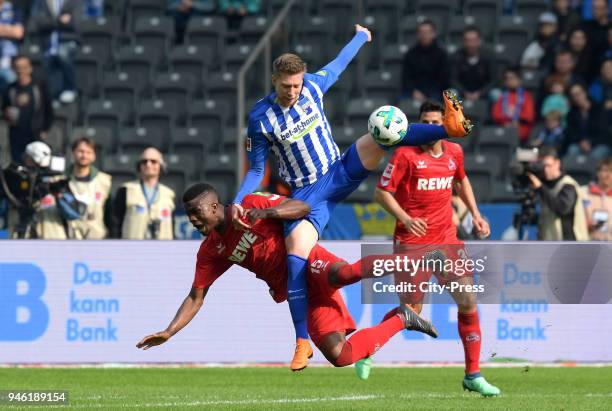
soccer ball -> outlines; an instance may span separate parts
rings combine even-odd
[[[404,113],[398,107],[386,105],[374,110],[370,116],[368,122],[368,130],[376,142],[385,146],[393,146],[403,139],[406,134],[408,126],[408,121]]]

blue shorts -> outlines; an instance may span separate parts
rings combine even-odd
[[[318,180],[312,184],[296,189],[292,193],[291,198],[300,200],[307,203],[311,208],[311,212],[304,219],[312,223],[321,239],[322,234],[337,203],[343,200],[351,194],[361,183],[367,176],[368,171],[364,169],[363,177],[356,179],[352,179],[348,174],[345,168],[344,162],[352,149],[347,149],[342,155],[341,159],[337,160],[330,168],[327,173]],[[286,237],[297,225],[302,220],[291,220],[284,223],[284,233]],[[356,148],[351,152],[356,155]]]

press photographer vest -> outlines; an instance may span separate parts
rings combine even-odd
[[[576,241],[588,241],[589,237],[583,201],[584,197],[583,192],[578,184],[572,177],[565,175],[555,185],[551,191],[556,197],[559,193],[564,185],[571,185],[575,189],[577,197],[574,206],[573,231]],[[546,241],[563,241],[563,235],[561,218],[556,215],[546,204],[542,202],[541,207],[541,212],[539,218],[539,224],[538,239]]]
[[[107,174],[96,170],[93,180],[87,181],[78,181],[72,176],[69,182],[70,189],[77,199],[87,205],[87,210],[84,216],[80,219],[68,222],[71,238],[80,239],[104,239],[108,233],[104,221],[104,206],[110,194],[112,178]]]
[[[122,238],[127,239],[147,239],[148,235],[149,225],[155,220],[159,220],[159,235],[156,239],[165,240],[173,239],[173,233],[172,216],[175,206],[174,200],[175,196],[174,192],[169,188],[162,184],[158,184],[158,194],[149,208],[140,181],[133,181],[124,184],[123,186],[126,190],[126,210],[122,228]]]
[[[68,238],[64,224],[64,222],[57,206],[56,199],[52,194],[48,194],[40,200],[40,209],[37,215],[37,219],[36,230],[40,239],[51,240],[64,240]]]

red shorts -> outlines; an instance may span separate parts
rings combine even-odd
[[[356,330],[356,325],[349,312],[339,291],[328,284],[328,274],[332,265],[339,261],[344,261],[319,245],[315,245],[309,256],[307,277],[308,291],[308,331],[313,342],[317,345],[326,334],[337,332],[351,333]]]

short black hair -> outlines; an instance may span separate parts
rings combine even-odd
[[[521,70],[520,66],[516,65],[512,65],[514,66],[509,66],[505,68],[503,72],[504,76],[509,73],[513,73],[514,74],[518,77],[521,78]]]
[[[443,114],[444,114],[444,109],[442,105],[440,103],[432,101],[427,100],[422,103],[419,110],[419,118],[424,114],[422,113],[431,112],[439,112]]]
[[[540,158],[547,157],[552,157],[556,159],[560,159],[559,158],[558,150],[555,147],[551,146],[544,146],[539,149],[539,156]]]
[[[81,136],[75,140],[74,141],[71,146],[71,151],[75,151],[77,147],[81,144],[85,144],[91,148],[95,151],[96,147],[96,143],[95,140],[89,137],[85,136]]]
[[[481,34],[481,30],[476,26],[474,25],[469,25],[465,27],[463,31],[463,34],[465,34],[469,32],[476,32],[479,36],[480,38]]]
[[[218,194],[214,187],[208,183],[204,183],[200,182],[201,183],[196,183],[192,185],[183,193],[182,200],[183,203],[186,203],[200,196],[205,194],[212,193]]]
[[[425,18],[425,19],[418,23],[417,27],[420,27],[424,25],[430,25],[434,31],[437,31],[436,23],[432,20],[428,18]]]

